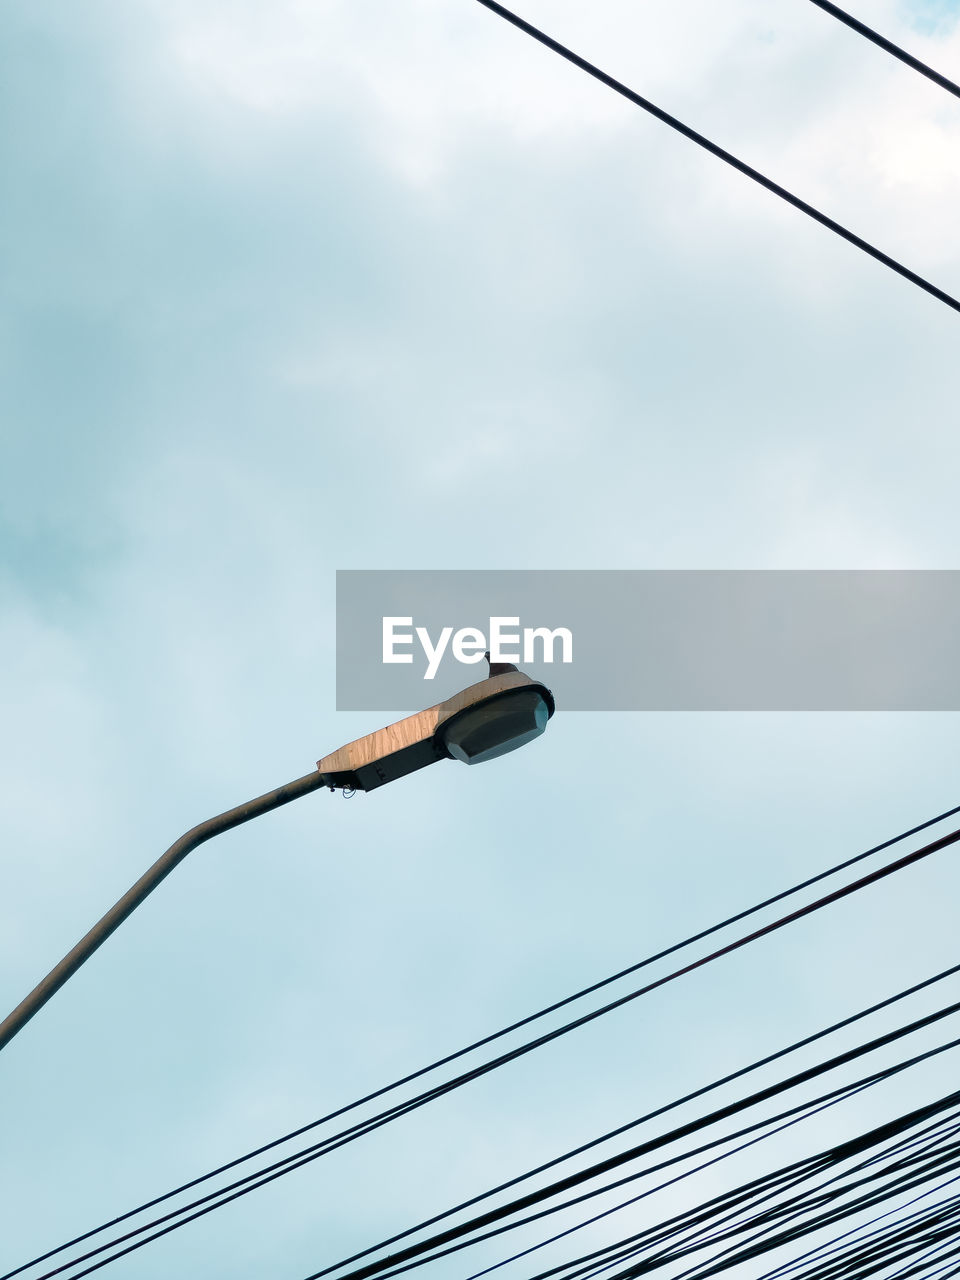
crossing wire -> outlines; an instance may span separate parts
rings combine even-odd
[[[637,1172],[525,1217],[520,1218],[383,1273],[384,1277],[390,1277],[560,1212],[660,1171],[726,1145],[750,1134],[760,1134],[729,1150],[702,1162],[693,1168],[648,1189],[473,1274],[467,1280],[475,1280],[637,1203],[663,1189],[678,1183],[864,1091],[921,1062],[957,1046],[960,1041],[954,1040],[896,1066],[839,1087],[809,1101],[642,1169]],[[351,1257],[317,1274],[313,1280],[349,1264]],[[424,1223],[392,1239],[403,1238],[422,1229]],[[360,1257],[383,1247],[388,1241],[353,1257]],[[960,1101],[959,1093],[952,1096],[952,1101]]]
[[[175,1218],[181,1219],[111,1257],[118,1257],[261,1186],[450,1091],[621,1006],[752,941],[960,840],[960,830],[949,834],[697,960],[610,1003],[363,1122],[231,1184],[149,1222],[46,1273],[39,1280],[58,1275],[80,1262]],[[259,1148],[76,1237],[5,1274],[0,1280],[9,1280],[23,1272],[245,1162],[324,1123],[460,1057],[469,1052],[679,950],[843,870],[959,812],[959,805],[788,889],[563,1000],[465,1048]],[[188,1210],[200,1207],[199,1211],[186,1216]]]
[[[540,1273],[538,1280],[565,1274],[568,1280],[573,1276],[597,1274],[643,1249],[676,1237],[682,1228],[704,1224],[702,1230],[690,1235],[679,1254],[675,1242],[669,1261],[726,1238],[731,1239],[757,1227],[769,1227],[798,1218],[807,1210],[824,1210],[817,1219],[808,1216],[771,1243],[757,1236],[756,1255],[891,1198],[891,1187],[869,1190],[870,1185],[897,1174],[895,1191],[899,1193],[923,1184],[934,1174],[960,1166],[960,1144],[954,1139],[959,1123],[952,1117],[935,1121],[910,1137],[909,1129],[951,1109],[956,1114],[960,1090],[946,1096],[822,1153],[756,1178],[742,1186],[603,1248]],[[796,1194],[799,1184],[891,1138],[893,1145],[861,1161],[845,1174],[837,1173],[820,1187]],[[737,1205],[757,1203],[762,1191],[767,1199],[790,1191],[789,1199],[745,1220],[737,1219]],[[856,1202],[838,1205],[841,1198],[861,1186],[867,1188]],[[498,1267],[530,1254],[530,1248],[498,1263]],[[816,1112],[812,1103],[804,1106],[801,1120]],[[642,1269],[661,1264],[661,1255],[656,1255]],[[423,1264],[452,1251],[447,1250],[420,1260]],[[489,1267],[469,1278],[473,1280],[497,1268]],[[867,1080],[875,1082],[887,1075],[882,1072]],[[479,1237],[458,1246],[465,1247],[487,1237]],[[407,1267],[384,1273],[391,1277]],[[694,1174],[715,1160],[691,1170]],[[711,1228],[728,1224],[720,1233]],[[774,1116],[754,1129],[780,1118]],[[934,1194],[948,1183],[924,1194]],[[863,1175],[850,1182],[853,1172]],[[559,1235],[541,1243],[553,1243]]]
[[[829,0],[809,0],[816,6],[919,73],[923,75],[954,96],[960,98],[960,86],[915,57],[856,18]]]
[[[443,1247],[537,1205],[676,1141],[743,1112],[756,1105],[910,1035],[960,1011],[960,1001],[844,1052],[697,1118],[548,1184],[439,1232],[425,1240],[408,1245],[385,1257],[346,1272],[338,1280],[364,1280],[375,1275],[392,1276],[428,1261]],[[938,1053],[956,1048],[960,1043],[956,1039],[876,1074],[887,1078]],[[306,1280],[317,1280],[347,1265],[361,1255],[355,1256],[311,1274]],[[466,1203],[442,1216],[446,1217],[464,1208]],[[412,1234],[418,1227],[402,1235]]]
[[[870,256],[954,310],[960,313],[960,301],[956,298],[864,239],[664,110],[494,0],[476,0],[483,6],[555,53],[712,154]]]

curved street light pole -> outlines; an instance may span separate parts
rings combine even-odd
[[[215,836],[320,788],[371,790],[441,759],[454,758],[473,764],[511,751],[542,733],[555,707],[551,691],[508,664],[498,664],[493,675],[436,705],[356,741],[319,760],[315,771],[196,825],[177,840],[0,1024],[0,1051],[152,891],[194,848]]]
[[[217,835],[328,784],[321,772],[315,771],[199,824],[180,837],[149,869],[0,1024],[0,1050],[4,1047],[72,975],[178,864],[197,846]]]

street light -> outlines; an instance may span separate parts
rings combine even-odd
[[[555,708],[551,691],[510,664],[494,664],[489,677],[463,690],[447,700],[356,741],[321,759],[317,766],[327,786],[368,791],[443,758],[454,758],[469,764],[480,763],[516,749],[541,734]]]
[[[322,787],[369,791],[446,757],[476,764],[514,750],[542,733],[555,708],[551,691],[508,664],[493,664],[489,676],[443,702],[349,744],[317,762],[317,770],[196,826],[179,838],[0,1024],[1,1050],[188,853],[211,838]]]

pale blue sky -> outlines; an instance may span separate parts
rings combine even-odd
[[[314,760],[377,724],[333,710],[333,593],[336,568],[958,568],[957,316],[528,42],[470,0],[111,0],[10,0],[0,17],[0,253],[0,652],[4,709],[0,956],[6,1011],[175,837],[198,820],[309,770]],[[959,802],[956,716],[566,715],[562,708],[538,744],[475,771],[445,764],[368,797],[312,796],[196,852],[3,1054],[4,1253],[8,1265],[873,843]],[[117,1264],[115,1276],[298,1277],[401,1225],[954,962],[956,863],[949,855],[685,984]],[[801,0],[527,1],[523,14],[956,295],[959,104]],[[861,1],[858,16],[960,79],[956,5]]]

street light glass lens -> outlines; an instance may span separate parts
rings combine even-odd
[[[523,688],[508,691],[458,715],[440,730],[442,739],[451,756],[468,764],[473,764],[492,759],[516,749],[542,734],[549,718],[550,710],[544,696],[536,689]]]

